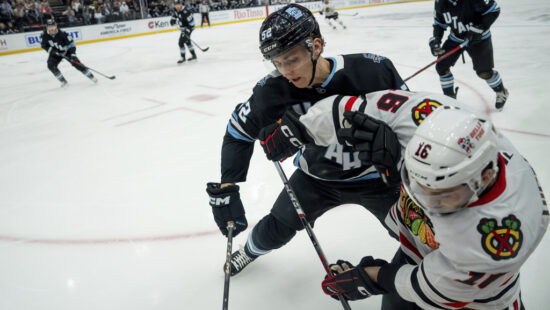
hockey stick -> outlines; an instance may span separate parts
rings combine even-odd
[[[209,50],[209,47],[204,48],[204,49],[199,46],[195,41],[191,40],[192,43],[199,49],[203,52],[205,52]]]
[[[358,12],[356,12],[352,14],[345,14],[339,13],[339,16],[351,16],[349,17],[357,16],[358,14]]]
[[[441,56],[434,61],[429,64],[418,71],[404,80],[404,82],[406,82],[412,78],[425,70],[431,66],[439,62],[448,57],[457,51],[463,48],[468,45],[469,42],[470,41],[466,40],[458,46]]]
[[[77,61],[74,61],[67,57],[63,55],[59,55],[71,63],[76,65],[81,66],[94,72],[106,78],[113,80],[117,77],[115,76],[108,76],[98,71],[88,67]]]
[[[232,252],[232,246],[233,232],[235,228],[233,221],[229,221],[227,227],[228,231],[227,250],[226,254],[225,273],[224,288],[223,301],[223,305],[222,310],[228,310],[229,285],[230,283],[230,264]]]
[[[325,256],[321,248],[309,222],[306,220],[306,216],[295,194],[289,184],[286,176],[279,162],[273,162],[282,180],[286,191],[295,209],[300,220],[312,242],[315,249],[322,263],[327,275],[332,275]],[[343,306],[345,310],[351,310],[351,309],[347,301],[339,294],[338,297]]]

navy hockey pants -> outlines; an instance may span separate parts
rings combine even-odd
[[[493,51],[491,37],[484,40],[475,41],[470,45],[465,48],[466,51],[472,59],[474,71],[478,74],[484,72],[491,72],[494,66]],[[440,62],[436,64],[436,70],[441,77],[449,71],[451,67],[455,65],[461,54],[463,53],[464,49],[462,49],[449,56]],[[447,52],[462,44],[453,40],[447,39],[443,45],[442,48]]]
[[[342,204],[359,204],[375,215],[393,237],[398,238],[384,225],[384,220],[391,206],[399,199],[399,186],[388,187],[379,178],[360,182],[331,182],[318,180],[305,174],[300,170],[296,170],[290,178],[289,183],[296,195],[306,215],[306,219],[313,226],[316,219],[327,211]],[[279,195],[270,213],[263,218],[254,228],[248,243],[250,254],[261,255],[270,250],[280,248],[294,237],[297,231],[302,230],[303,227],[285,189]]]
[[[59,73],[58,65],[64,58],[61,57],[53,54],[50,54],[47,61],[48,68],[51,72],[55,74]],[[84,66],[78,65],[71,62],[71,65],[78,70],[84,73],[86,69]],[[71,59],[80,63],[80,60],[75,56],[66,55],[68,56],[67,57],[71,58]]]

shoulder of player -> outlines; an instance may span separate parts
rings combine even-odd
[[[279,106],[284,105],[285,100],[281,100],[284,94],[288,94],[290,85],[291,85],[286,78],[285,78],[276,71],[274,71],[265,76],[257,82],[253,89],[251,98],[256,111],[268,112]]]

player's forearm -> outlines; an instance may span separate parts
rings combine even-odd
[[[221,184],[242,182],[246,181],[246,178],[249,167],[251,157],[253,152],[254,144],[253,142],[247,142],[235,138],[228,132],[226,132],[222,146],[221,159]]]

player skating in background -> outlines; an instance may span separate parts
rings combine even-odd
[[[362,93],[384,89],[408,89],[389,59],[371,54],[352,54],[326,58],[322,56],[324,44],[317,21],[308,9],[296,4],[290,4],[268,16],[260,28],[260,49],[265,59],[270,60],[277,69],[256,84],[249,99],[236,107],[228,124],[222,147],[221,162],[221,183],[207,183],[207,189],[215,220],[223,234],[227,234],[227,223],[232,220],[236,226],[235,235],[247,228],[247,222],[237,183],[245,182],[255,140],[270,140],[259,131],[264,127],[273,123],[289,110],[304,113],[319,100],[335,94],[358,95]],[[360,204],[374,214],[382,223],[391,205],[397,200],[399,189],[397,183],[386,185],[374,167],[368,164],[362,164],[357,153],[346,146],[337,143],[325,148],[306,144],[294,161],[298,168],[288,180],[307,215],[307,220],[313,224],[316,219],[331,208],[347,203]],[[232,255],[231,272],[234,276],[256,258],[286,244],[303,227],[286,192],[283,189],[270,212],[254,228],[249,235],[245,247]],[[281,159],[286,154],[273,154],[273,160]]]
[[[273,147],[291,154],[295,149],[288,136],[305,142],[312,141],[320,145],[346,141],[360,150],[360,157],[382,168],[397,169],[386,158],[384,145],[390,144],[403,146],[404,166],[401,170],[402,182],[401,197],[388,214],[387,222],[400,236],[401,246],[390,263],[370,256],[364,257],[356,268],[349,262],[340,260],[330,268],[338,274],[323,281],[323,290],[330,295],[342,294],[348,300],[362,299],[377,294],[383,294],[382,310],[443,309],[524,309],[520,294],[519,270],[522,265],[538,245],[548,227],[549,213],[544,196],[533,169],[508,140],[497,132],[489,120],[467,111],[462,104],[444,95],[418,92],[394,91],[368,93],[365,98],[348,97],[331,97],[319,102],[301,117],[287,113],[277,126],[289,128]]]
[[[334,20],[334,22],[339,24],[344,28],[342,29],[346,29],[346,27],[343,23],[338,17],[339,13],[337,12],[335,7],[334,5],[329,3],[329,0],[324,0],[321,9],[319,13],[325,16],[325,19],[329,26],[333,28],[333,29],[337,29],[335,25],[331,23],[331,20]]]
[[[188,6],[182,5],[181,0],[176,0],[174,5],[175,11],[173,11],[170,21],[170,25],[177,25],[181,31],[179,41],[180,52],[181,58],[177,63],[180,64],[186,61],[186,51],[185,44],[190,52],[192,57],[188,59],[189,61],[197,59],[195,51],[191,41],[191,34],[193,31],[195,26],[193,16],[193,14]]]
[[[493,49],[490,28],[500,14],[500,8],[494,0],[435,0],[433,35],[428,42],[433,56],[438,57],[455,48],[466,40],[470,40],[465,49],[472,59],[474,69],[479,77],[483,79],[496,93],[495,107],[498,111],[502,109],[508,97],[508,91],[504,86],[499,72],[494,69]],[[436,64],[436,70],[439,74],[443,93],[456,99],[457,94],[454,85],[454,78],[450,70],[462,53],[462,49]],[[450,26],[450,33],[442,47],[441,41],[445,31]]]
[[[88,68],[82,65],[76,55],[76,46],[71,36],[57,27],[55,20],[49,19],[46,23],[46,27],[41,36],[41,46],[48,54],[47,67],[61,83],[62,88],[68,84],[68,82],[58,68],[59,63],[63,60],[63,57],[68,58],[73,67],[80,71],[95,83],[97,83],[97,80]]]

